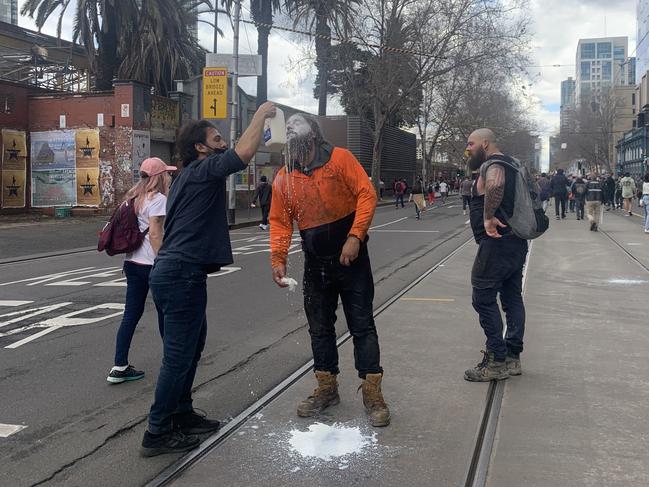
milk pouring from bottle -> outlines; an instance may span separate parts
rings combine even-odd
[[[271,151],[276,152],[281,151],[287,141],[286,138],[286,130],[284,114],[282,110],[276,107],[276,114],[274,117],[265,119],[264,132],[264,143]]]

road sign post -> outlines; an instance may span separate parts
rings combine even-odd
[[[206,119],[223,119],[227,118],[227,100],[228,92],[227,73],[227,68],[223,67],[206,67],[203,71],[202,115]]]

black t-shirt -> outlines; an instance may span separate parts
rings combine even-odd
[[[484,195],[478,195],[477,190],[477,184],[478,178],[473,180],[472,195],[470,203],[470,222],[474,237],[477,243],[487,237],[486,231],[484,225]],[[502,223],[507,224],[507,219],[513,215],[515,191],[515,179],[516,175],[513,169],[504,164],[500,164],[505,170],[505,190],[501,204],[494,214]],[[515,162],[511,157],[504,155],[495,155],[486,160],[497,159],[513,163]],[[512,229],[508,226],[504,228],[498,228],[498,232],[502,235],[508,235],[512,233]],[[493,163],[498,164],[498,162]]]
[[[201,161],[194,161],[184,168],[173,182],[168,196],[163,243],[157,259],[171,259],[203,265],[208,273],[233,262],[226,211],[226,179],[229,175],[239,171],[246,167],[234,150],[229,150],[221,154],[214,154]]]

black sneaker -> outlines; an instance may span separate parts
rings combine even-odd
[[[186,435],[198,435],[212,433],[218,430],[220,426],[220,422],[217,420],[212,420],[207,418],[205,413],[194,410],[190,412],[174,414],[172,418],[174,429]]]
[[[133,366],[129,365],[124,371],[120,371],[113,369],[109,374],[107,378],[107,382],[114,384],[130,381],[138,380],[144,378],[145,372],[136,370]]]
[[[177,431],[173,431],[159,435],[155,435],[145,431],[140,452],[142,457],[151,457],[163,454],[172,453],[179,453],[191,450],[199,446],[200,442],[199,438],[192,436],[187,436]]]

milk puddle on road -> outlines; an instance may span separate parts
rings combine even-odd
[[[376,434],[364,435],[358,427],[348,427],[338,423],[331,425],[316,422],[305,431],[295,429],[290,432],[289,444],[291,452],[307,459],[317,459],[327,461],[336,461],[340,460],[339,469],[346,468],[347,460],[341,457],[361,454],[368,448],[377,443]]]

